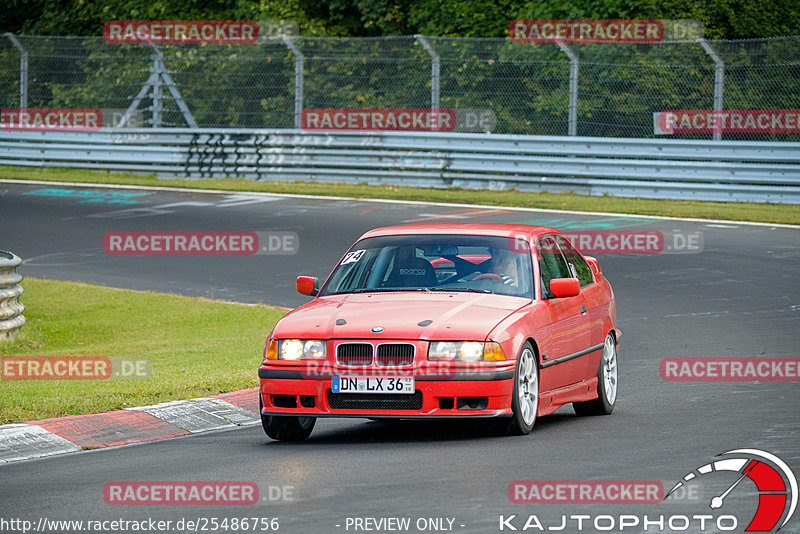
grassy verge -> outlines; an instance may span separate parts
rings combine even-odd
[[[662,200],[621,198],[608,196],[592,197],[570,193],[521,193],[517,191],[499,191],[419,188],[410,187],[331,184],[312,182],[259,182],[241,179],[163,180],[151,175],[124,174],[72,169],[34,169],[0,166],[0,178],[156,186],[214,189],[234,191],[248,191],[405,200],[417,200],[564,210],[627,213],[645,215],[750,221],[800,225],[800,207],[793,205],[758,203],[707,202],[690,200]]]
[[[22,283],[25,292],[21,299],[27,307],[25,315],[28,320],[21,337],[0,345],[0,356],[107,356],[149,360],[150,375],[140,379],[77,380],[3,380],[0,398],[0,424],[68,415],[95,413],[174,400],[205,396],[258,386],[257,370],[266,336],[285,310],[260,305],[251,306],[164,294],[136,292],[83,284],[26,278]]]

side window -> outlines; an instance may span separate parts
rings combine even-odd
[[[581,287],[584,287],[594,282],[591,269],[588,264],[568,240],[561,236],[556,236],[556,241],[563,253],[573,277],[578,277]]]
[[[556,242],[554,235],[547,235],[540,238],[537,242],[537,252],[541,274],[542,290],[543,295],[549,294],[549,284],[552,279],[574,277]]]
[[[335,292],[345,287],[358,288],[365,287],[366,279],[370,272],[376,260],[378,249],[365,249],[361,251],[351,251],[358,254],[354,260],[348,261],[346,256],[336,273],[331,279],[330,284],[331,290]]]

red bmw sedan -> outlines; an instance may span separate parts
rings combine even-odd
[[[530,434],[536,419],[570,402],[579,415],[611,414],[616,402],[618,387],[617,354],[620,339],[613,291],[595,258],[582,256],[558,230],[520,224],[414,224],[367,231],[342,257],[321,287],[315,277],[299,276],[296,289],[314,299],[283,317],[267,338],[259,372],[261,415],[265,434],[276,440],[298,441],[308,438],[318,417],[409,418],[496,418],[502,429],[511,434]]]

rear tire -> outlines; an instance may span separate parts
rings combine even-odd
[[[537,358],[530,342],[526,342],[522,347],[518,356],[514,376],[514,381],[512,401],[512,417],[508,424],[506,432],[511,435],[528,435],[532,430],[538,414],[539,396],[539,371]]]
[[[316,421],[316,417],[280,416],[271,416],[261,413],[263,409],[263,401],[259,392],[259,403],[262,426],[267,436],[274,440],[283,441],[304,441],[309,437],[315,425]]]
[[[597,376],[598,380],[597,388],[598,398],[590,401],[580,402],[574,402],[573,407],[577,415],[582,416],[608,415],[612,413],[616,403],[618,388],[618,378],[616,344],[613,334],[609,332],[604,343]]]

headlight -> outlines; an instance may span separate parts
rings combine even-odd
[[[506,360],[505,355],[500,345],[494,342],[461,341],[457,342],[445,341],[440,342],[431,342],[429,346],[428,359],[436,361],[460,361],[469,362]]]
[[[326,358],[326,342],[323,340],[312,340],[287,339],[283,340],[271,340],[267,352],[267,359],[292,360],[292,361],[310,359],[320,360]]]

